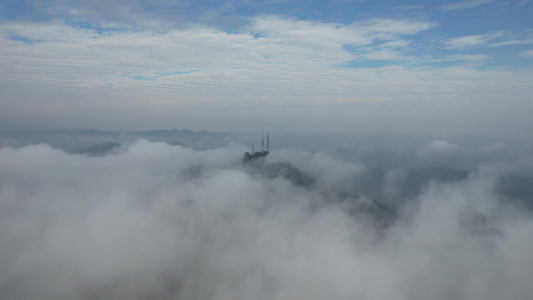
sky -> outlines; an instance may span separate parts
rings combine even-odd
[[[3,0],[0,5],[0,119],[13,122],[32,123],[68,128],[88,128],[118,130],[181,129],[245,132],[257,132],[263,128],[276,132],[486,133],[529,135],[533,132],[533,33],[533,0],[504,1],[480,0],[454,1],[283,1],[207,1],[143,0],[75,1]]]

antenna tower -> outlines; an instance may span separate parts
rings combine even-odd
[[[269,142],[269,132],[267,132],[267,150],[265,151],[269,152],[270,151]]]
[[[264,152],[264,130],[262,130],[262,147],[261,151]]]

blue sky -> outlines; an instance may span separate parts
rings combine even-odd
[[[191,1],[28,1],[4,1],[0,3],[0,119],[73,128],[88,127],[103,129],[133,130],[161,128],[185,128],[215,131],[255,131],[263,127],[281,131],[369,132],[498,133],[529,134],[533,129],[531,118],[533,98],[533,1],[522,0],[512,1],[473,0],[463,1]]]

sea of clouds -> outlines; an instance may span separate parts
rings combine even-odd
[[[241,162],[244,147],[232,143],[226,148],[200,151],[178,146],[140,140],[122,146],[108,155],[97,157],[67,153],[44,144],[0,149],[0,299],[267,299],[395,299],[399,300],[454,299],[533,299],[533,219],[531,211],[497,192],[500,176],[533,166],[533,160],[482,165],[463,180],[452,182],[432,182],[415,197],[396,208],[394,220],[380,227],[371,217],[347,208],[346,201],[373,203],[371,199],[361,195],[354,197],[342,192],[367,171],[366,165],[347,162],[323,152],[278,151],[272,153],[264,163],[289,162],[316,180],[310,185],[298,185],[285,176],[273,176]],[[394,169],[388,175],[387,189],[393,191],[403,171]],[[444,150],[458,151],[445,144]]]

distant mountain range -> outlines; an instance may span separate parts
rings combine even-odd
[[[105,155],[111,150],[126,142],[130,142],[137,139],[142,138],[150,141],[165,142],[174,145],[180,145],[197,149],[207,149],[224,147],[232,140],[238,141],[243,136],[233,133],[212,133],[205,131],[194,131],[186,129],[180,130],[175,129],[167,130],[157,130],[129,132],[106,131],[91,129],[67,129],[30,124],[21,124],[10,122],[0,120],[0,147],[22,147],[26,145],[44,143],[71,153],[75,153],[93,155]]]

